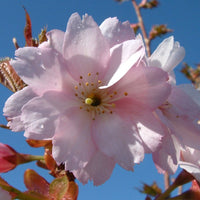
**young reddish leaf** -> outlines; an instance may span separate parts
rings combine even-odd
[[[161,36],[169,32],[172,32],[172,29],[167,28],[167,25],[162,24],[160,25],[154,25],[151,30],[149,34],[149,39],[151,40],[159,36]]]
[[[148,2],[146,1],[148,0],[144,0],[140,3],[139,7],[144,8],[150,9],[154,8],[158,6],[158,1],[156,0],[152,0]]]
[[[195,88],[199,89],[200,87],[200,64],[197,64],[196,68],[193,68],[186,63],[184,63],[184,66],[181,71],[189,80],[192,80],[190,81],[194,84]]]
[[[57,200],[62,200],[65,196],[68,189],[69,184],[68,179],[66,176],[61,176],[63,177],[59,177],[55,179],[54,179],[50,185],[49,195],[52,199],[55,198]]]
[[[26,16],[26,24],[24,30],[24,34],[27,46],[33,46],[32,35],[32,29],[31,20],[29,15],[26,9],[24,8]]]
[[[24,177],[24,182],[28,190],[33,192],[38,193],[45,196],[48,196],[49,188],[49,183],[42,177],[33,170],[29,169],[28,168],[25,172]]]
[[[43,43],[43,42],[47,41],[47,39],[46,35],[47,29],[45,28],[41,30],[41,32],[38,37],[39,39],[39,44]]]
[[[78,194],[78,186],[74,181],[70,181],[69,183],[67,192],[64,197],[65,197],[66,200],[77,200]]]
[[[155,196],[162,193],[161,189],[158,187],[157,183],[154,182],[152,185],[143,184],[143,189],[138,191],[140,191],[140,192],[151,196]]]
[[[45,149],[45,152],[44,157],[46,165],[49,170],[51,170],[52,173],[56,168],[57,165],[55,160],[53,158],[51,152],[47,149]]]
[[[12,66],[10,65],[9,58],[3,59],[5,60],[0,61],[0,83],[2,84],[13,92],[20,90],[26,86],[26,85],[23,81],[17,74]]]
[[[50,140],[39,140],[27,139],[26,141],[30,146],[35,148],[42,147],[52,146],[52,141]]]

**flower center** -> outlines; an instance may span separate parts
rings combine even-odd
[[[91,95],[85,99],[85,104],[93,106],[99,106],[101,103],[101,98],[97,95],[92,95],[94,94]]]
[[[79,104],[80,106],[79,108],[88,112],[91,113],[92,119],[95,120],[95,116],[101,114],[108,113],[112,114],[115,107],[116,106],[114,102],[122,98],[123,97],[128,95],[128,93],[126,92],[118,94],[118,92],[113,90],[109,88],[105,89],[99,89],[99,87],[103,85],[102,81],[98,78],[99,74],[98,72],[95,74],[88,73],[87,77],[80,76],[80,80],[76,86],[75,84],[75,95],[78,99]]]

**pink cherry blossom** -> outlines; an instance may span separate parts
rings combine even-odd
[[[150,66],[155,66],[159,67],[168,72],[170,78],[169,82],[172,86],[172,90],[166,102],[157,109],[154,113],[160,118],[161,122],[165,127],[165,135],[162,139],[162,142],[158,149],[153,153],[153,159],[159,172],[164,173],[162,172],[166,171],[171,174],[175,172],[178,166],[180,158],[180,154],[181,150],[188,146],[195,149],[200,149],[199,145],[200,139],[200,126],[196,123],[200,115],[200,105],[198,102],[200,98],[200,93],[190,85],[181,85],[177,86],[173,70],[176,66],[183,58],[185,54],[184,48],[180,46],[179,42],[174,42],[174,37],[169,37],[162,42],[155,51],[149,59],[148,62]]]
[[[0,144],[0,172],[3,173],[9,171],[16,167],[16,166],[15,162],[11,162],[8,160],[17,161],[17,155],[16,151],[9,146],[5,144],[1,143]]]
[[[139,163],[143,160],[145,149],[156,149],[161,139],[163,134],[157,134],[156,130],[162,130],[159,120],[151,113],[165,102],[170,93],[171,89],[168,79],[168,73],[157,67],[147,67],[145,62],[145,49],[141,38],[135,36],[128,22],[121,23],[115,18],[107,18],[99,27],[90,16],[86,15],[82,18],[76,13],[69,18],[66,31],[54,30],[47,33],[48,41],[43,43],[38,47],[26,47],[16,50],[16,59],[11,62],[16,71],[28,86],[10,97],[5,104],[4,115],[10,120],[9,125],[14,131],[25,130],[25,137],[33,139],[53,139],[53,155],[58,164],[65,163],[66,169],[72,171],[83,184],[90,180],[96,185],[104,183],[110,176],[116,163],[127,170],[133,170],[134,163]],[[139,123],[153,124],[154,128],[151,132],[139,134],[137,124]],[[155,139],[148,140],[151,137]]]

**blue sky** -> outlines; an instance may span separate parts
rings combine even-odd
[[[36,38],[42,27],[46,26],[48,30],[55,29],[60,29],[64,31],[69,17],[73,12],[77,12],[81,15],[87,13],[92,16],[99,25],[105,18],[117,16],[121,22],[128,20],[132,23],[137,22],[136,16],[134,10],[130,1],[122,3],[118,3],[113,0],[24,0],[1,0],[0,25],[0,57],[14,57],[14,47],[12,43],[12,38],[16,37],[20,46],[24,46],[23,30],[25,23],[25,18],[24,11],[22,7],[24,5],[28,11],[32,20],[33,36]],[[153,24],[166,24],[175,31],[167,35],[152,42],[152,51],[166,36],[174,35],[175,40],[179,41],[186,50],[186,55],[183,61],[194,66],[200,61],[200,53],[199,49],[200,43],[200,0],[189,1],[177,0],[160,0],[160,5],[157,9],[149,10],[145,10],[142,12],[147,31],[149,31]],[[141,186],[143,182],[150,184],[155,180],[163,187],[163,176],[158,174],[149,154],[140,165],[135,166],[135,172],[128,172],[117,166],[116,167],[110,179],[103,186],[95,187],[90,183],[86,185],[79,184],[80,188],[79,200],[92,200],[113,199],[117,200],[128,199],[136,199],[138,200],[146,198],[135,189]],[[21,153],[41,154],[43,149],[33,149],[28,146],[24,140],[23,133],[12,133],[4,129],[0,129],[0,142],[9,144]],[[2,175],[7,181],[20,189],[25,190],[23,183],[23,177],[24,169],[31,168],[36,170],[50,181],[51,179],[47,172],[36,167],[34,163],[21,166],[8,173]],[[0,92],[1,96],[0,101],[0,124],[7,122],[2,116],[2,109],[5,101],[12,93],[4,87],[0,85]],[[189,82],[180,72],[182,65],[179,65],[175,70],[179,84]]]

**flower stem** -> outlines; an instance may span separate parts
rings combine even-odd
[[[170,184],[170,177],[168,173],[166,171],[164,174],[164,180],[165,190],[169,188]]]
[[[193,176],[186,171],[184,170],[181,171],[181,172],[175,180],[172,185],[171,185],[166,189],[167,190],[155,199],[158,200],[163,200],[167,199],[170,195],[170,193],[178,187],[183,185],[193,180],[194,178]]]
[[[43,160],[44,160],[44,156],[36,155],[23,154],[19,154],[20,156],[19,163],[25,163],[34,161]]]
[[[143,35],[146,48],[148,56],[150,57],[151,53],[150,46],[150,41],[147,35],[144,24],[143,19],[141,15],[140,8],[137,4],[135,0],[132,0],[132,3],[136,13],[138,20],[139,23],[138,23],[141,29],[142,35]]]

